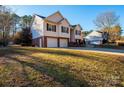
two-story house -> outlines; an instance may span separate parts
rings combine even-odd
[[[75,26],[75,29],[72,28],[72,27],[66,18],[64,18],[62,14],[58,11],[53,14],[47,17],[44,17],[36,14],[34,15],[32,24],[31,29],[32,34],[33,44],[34,45],[38,47],[68,47],[69,42],[78,40],[82,39],[80,38],[81,34],[80,34],[81,29],[80,25]],[[74,39],[73,37],[74,35]],[[73,32],[75,33],[72,33]]]

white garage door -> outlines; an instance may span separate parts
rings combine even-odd
[[[68,40],[66,39],[60,39],[60,47],[68,47]]]
[[[58,47],[57,44],[57,39],[55,38],[47,38],[47,47]]]

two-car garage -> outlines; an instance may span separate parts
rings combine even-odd
[[[63,38],[65,39],[61,38],[63,39],[59,38],[61,39],[55,38],[47,37],[47,47],[59,47],[57,46],[62,47],[68,47],[68,39],[67,39]],[[59,45],[58,46],[58,44],[59,44]]]

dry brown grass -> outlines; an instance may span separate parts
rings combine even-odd
[[[22,47],[7,47],[9,48],[4,48],[0,49],[0,86],[77,86],[124,86],[124,57],[120,56],[110,55],[101,53],[97,53],[85,52],[75,50],[50,48],[42,48]]]

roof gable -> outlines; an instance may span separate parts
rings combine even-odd
[[[64,18],[60,12],[58,11],[56,12],[51,15],[47,17],[46,16],[46,20],[58,23],[59,22],[64,19]]]
[[[60,21],[61,25],[63,23],[68,25],[69,27],[70,25],[70,24],[66,18],[65,18]]]
[[[88,40],[103,40],[102,33],[96,32],[98,31],[92,31],[92,32],[88,34],[85,38]]]
[[[82,28],[79,23],[76,27],[76,28],[80,28],[81,31],[82,29]]]
[[[74,29],[78,29],[82,30],[82,26],[81,28],[80,24],[76,24],[78,25],[72,25],[70,26]]]
[[[96,31],[93,31],[87,35],[89,36],[93,36],[102,37],[102,33],[100,33]]]

